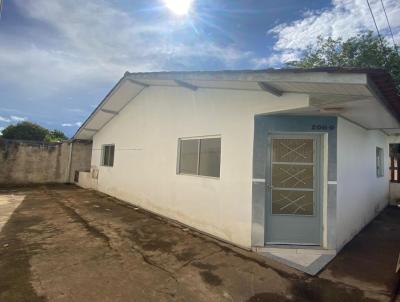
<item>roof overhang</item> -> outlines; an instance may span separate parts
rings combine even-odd
[[[285,93],[298,93],[310,95],[310,107],[298,111],[288,112],[295,114],[303,113],[322,115],[338,115],[353,121],[368,129],[380,129],[390,134],[400,134],[400,98],[396,93],[393,81],[389,74],[383,70],[373,69],[315,68],[317,69],[279,69],[251,71],[182,72],[126,73],[108,94],[95,110],[78,130],[74,137],[76,139],[90,139],[128,104],[145,89],[150,86],[169,87],[179,87],[195,92],[200,89],[217,89],[230,90],[261,91],[272,95],[277,98],[283,97]]]

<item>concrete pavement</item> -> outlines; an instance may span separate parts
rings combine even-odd
[[[400,247],[400,209],[387,209],[346,247],[318,276],[311,277],[254,253],[237,248],[194,231],[103,194],[66,185],[25,187],[0,190],[0,213],[4,213],[2,206],[13,204],[17,206],[0,232],[0,301],[69,301],[208,301],[388,301],[394,277],[392,270],[397,259],[391,259]]]

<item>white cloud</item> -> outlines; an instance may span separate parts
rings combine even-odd
[[[1,116],[0,117],[0,122],[4,122],[8,123],[12,121],[8,118]]]
[[[283,51],[287,54],[295,56],[299,50],[303,50],[310,44],[316,41],[318,36],[336,38],[341,37],[345,39],[367,30],[375,30],[374,24],[366,0],[332,0],[332,7],[324,10],[312,11],[307,11],[302,18],[293,22],[280,24],[269,31],[269,33],[274,35],[277,39],[274,49],[279,52]],[[400,43],[400,1],[396,0],[383,0],[393,30],[397,37],[397,43]],[[371,6],[381,33],[388,37],[389,30],[381,4],[380,0],[370,0]]]
[[[12,121],[21,122],[26,120],[26,117],[17,116],[13,115],[10,116],[10,117]]]
[[[6,128],[3,127],[0,127],[0,135],[2,135],[2,131]]]
[[[312,44],[316,41],[318,36],[326,37],[341,38],[346,39],[368,30],[376,31],[366,0],[332,0],[330,8],[322,10],[306,11],[301,18],[292,22],[279,24],[267,32],[274,36],[277,40],[273,48],[274,51],[268,57],[260,58],[254,57],[249,60],[255,68],[261,68],[278,67],[285,63],[299,59],[308,45]],[[396,0],[383,0],[397,45],[400,45],[400,1]],[[375,16],[381,34],[388,38],[389,43],[393,43],[380,0],[370,0],[371,6]]]
[[[256,69],[263,68],[265,68],[278,67],[287,62],[296,60],[300,57],[300,52],[298,51],[293,51],[292,50],[288,51],[276,52],[269,56],[270,57],[262,58],[255,58],[251,60],[251,62]]]
[[[198,39],[190,43],[184,37],[185,25],[173,18],[160,18],[156,21],[137,17],[119,9],[110,2],[102,0],[89,0],[85,1],[75,0],[14,0],[21,14],[46,26],[34,27],[19,35],[8,36],[0,33],[0,40],[4,42],[0,46],[0,69],[9,71],[0,75],[0,81],[7,82],[17,85],[28,85],[23,89],[35,95],[50,96],[76,87],[81,88],[94,83],[115,82],[127,70],[135,72],[166,70],[172,63],[179,69],[191,68],[194,63],[209,58],[231,68],[242,62],[253,57],[252,53],[237,49],[232,45],[219,45],[208,39]],[[22,75],[30,81],[20,81]],[[191,33],[189,40],[194,39],[195,34]]]
[[[64,123],[60,125],[63,127],[80,127],[82,124],[82,122],[76,122],[74,123]]]

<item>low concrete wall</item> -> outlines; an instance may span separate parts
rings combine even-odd
[[[82,171],[90,171],[91,166],[92,146],[92,141],[76,141],[73,143],[72,150],[71,164],[70,169],[69,182],[72,183],[74,182],[75,173]]]
[[[36,183],[66,183],[74,181],[75,171],[90,171],[91,152],[92,146],[91,142],[83,141],[68,141],[60,143],[48,143],[24,141],[6,140],[0,139],[0,185],[6,185]]]

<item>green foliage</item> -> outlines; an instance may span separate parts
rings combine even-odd
[[[54,129],[56,130],[52,130],[48,131],[48,133],[45,138],[45,141],[50,142],[58,142],[63,141],[68,139],[68,138],[62,131],[58,130]]]
[[[10,125],[3,130],[3,138],[9,139],[13,139],[30,140],[44,141],[45,138],[48,132],[48,130],[36,124],[29,122],[25,121],[14,125]]]
[[[24,121],[19,123],[15,125],[10,125],[3,129],[2,133],[2,137],[6,139],[30,140],[35,141],[40,141],[53,142],[60,141],[68,139],[62,131],[56,130],[49,131],[49,130],[37,124],[28,121]]]
[[[395,47],[391,46],[387,40],[383,39],[382,44],[379,38],[371,32],[367,32],[345,40],[340,38],[336,39],[330,38],[324,39],[319,36],[316,45],[309,45],[300,60],[287,63],[289,67],[307,68],[332,66],[335,67],[349,67],[372,68],[381,68],[387,70],[392,76],[396,84],[397,90],[400,91],[400,56],[398,51]]]

